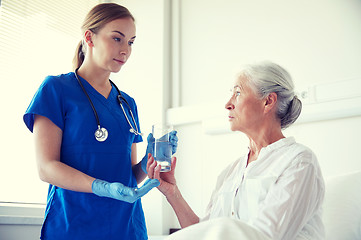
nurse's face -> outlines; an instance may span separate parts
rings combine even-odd
[[[243,132],[247,134],[257,131],[259,127],[263,120],[264,112],[264,101],[259,98],[254,92],[253,90],[247,83],[248,80],[242,76],[236,80],[231,93],[231,97],[227,103],[226,102],[225,108],[229,110],[229,116],[230,127],[232,131],[239,131]]]
[[[108,23],[96,34],[92,34],[92,49],[91,47],[92,55],[92,59],[96,65],[104,70],[112,72],[118,72],[128,59],[130,57],[132,49],[132,45],[135,39],[135,33],[136,31],[134,21],[130,18],[125,18],[123,19],[117,19],[112,21]]]

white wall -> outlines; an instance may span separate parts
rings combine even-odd
[[[261,0],[248,1],[242,0],[215,0],[211,1],[201,0],[181,0],[181,76],[182,83],[181,94],[182,105],[191,105],[198,103],[211,101],[209,94],[214,94],[227,86],[227,81],[232,80],[241,64],[266,59],[276,61],[290,71],[297,85],[307,85],[317,82],[325,82],[360,77],[360,71],[361,45],[359,44],[361,36],[361,4],[359,0],[320,0],[316,1],[308,0],[277,0],[273,1]]]

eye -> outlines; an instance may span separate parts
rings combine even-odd
[[[232,88],[230,89],[230,93],[232,97],[235,96],[237,97],[241,95],[241,90],[237,87]]]
[[[120,42],[121,40],[121,38],[115,37],[113,38],[116,42]]]
[[[132,46],[134,43],[134,41],[129,41],[128,44],[130,46]]]

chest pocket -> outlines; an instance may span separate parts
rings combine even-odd
[[[269,190],[272,185],[276,182],[277,178],[276,176],[265,176],[254,178],[250,178],[246,179],[245,184],[245,191],[246,189],[248,207],[249,219],[255,218],[256,217],[258,213],[259,205],[264,201]]]
[[[232,205],[235,194],[236,189],[234,181],[225,181],[222,186],[218,191],[214,198],[214,201],[210,216],[210,218],[225,216],[232,217]]]

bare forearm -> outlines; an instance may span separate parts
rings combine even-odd
[[[165,196],[175,212],[177,216],[179,222],[182,228],[192,225],[199,222],[199,218],[193,211],[181,194],[177,186],[175,176],[174,178],[174,173],[176,166],[176,157],[172,157],[171,164],[171,171],[162,173],[160,173],[161,168],[154,159],[152,155],[150,154],[148,159],[147,166],[148,177],[152,179],[157,179],[160,181],[160,185],[158,186],[158,190]]]
[[[141,167],[141,162],[140,162],[137,164],[132,166],[132,170],[138,184],[142,182],[147,176],[147,174],[143,172],[142,168]]]
[[[141,164],[141,160],[139,163],[137,160],[137,147],[136,143],[133,143],[131,149],[131,155],[132,171],[136,179],[137,183],[138,184],[142,182],[145,178],[147,175],[142,169]]]
[[[36,114],[34,122],[34,127],[33,131],[35,140],[36,156],[39,176],[42,181],[47,182],[51,184],[65,189],[82,192],[92,192],[92,188],[91,188],[94,178],[83,173],[65,164],[60,161],[60,152],[62,141],[62,130],[47,118]]]
[[[38,167],[39,175],[40,179],[43,181],[62,188],[74,191],[92,193],[92,182],[96,179],[79,171],[61,162],[57,161],[51,161]]]
[[[181,194],[177,186],[174,191],[175,192],[168,196],[167,195],[167,199],[170,204],[175,212],[179,222],[182,228],[195,224],[199,222],[199,218],[193,211]]]

